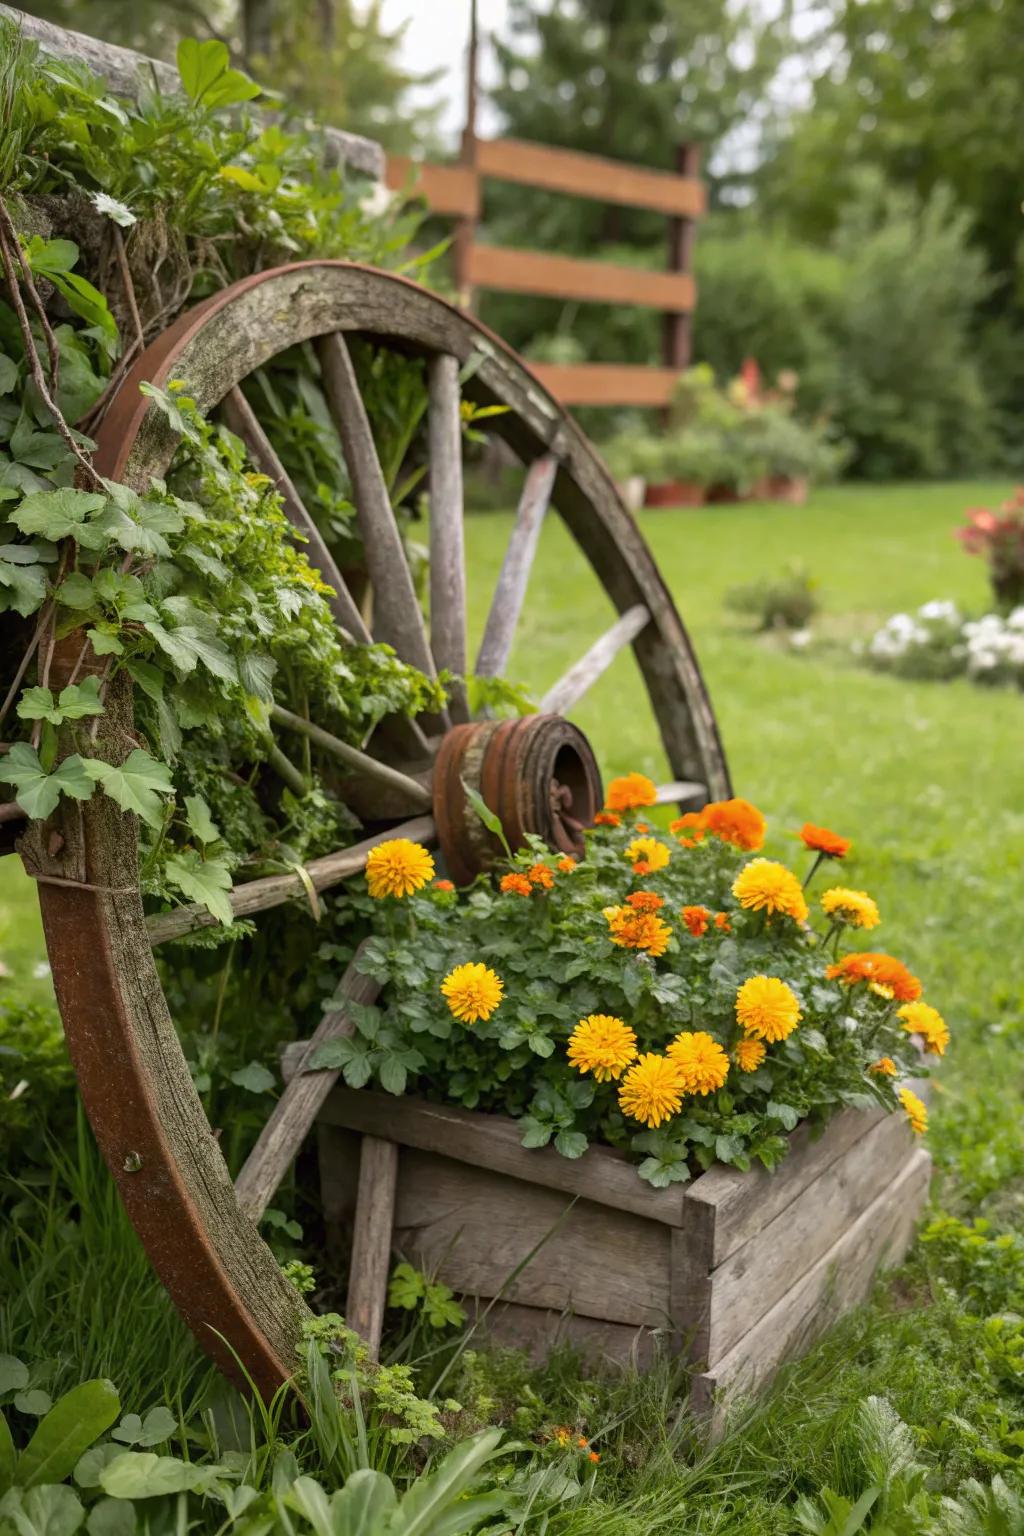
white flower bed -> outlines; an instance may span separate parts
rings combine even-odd
[[[908,676],[942,678],[965,675],[979,681],[1024,684],[1024,606],[1017,607],[1006,617],[991,612],[976,620],[966,619],[952,601],[934,600],[921,606],[915,613],[896,613],[876,632],[866,649],[869,661],[878,668]]]

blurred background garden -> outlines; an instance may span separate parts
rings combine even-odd
[[[1024,13],[1016,0],[479,0],[477,66],[481,131],[674,172],[681,144],[697,144],[709,201],[691,249],[697,294],[685,368],[663,407],[581,405],[577,413],[627,496],[697,649],[737,788],[768,815],[772,856],[789,859],[802,821],[825,824],[854,840],[844,879],[871,892],[884,915],[884,944],[924,976],[954,1035],[931,1097],[932,1202],[911,1259],[709,1450],[679,1410],[680,1374],[667,1362],[647,1379],[595,1375],[568,1356],[537,1369],[516,1356],[461,1355],[445,1386],[468,1409],[458,1433],[495,1423],[549,1455],[553,1425],[585,1432],[603,1459],[534,1530],[634,1536],[639,1532],[1011,1536],[1024,1532],[1024,954],[1019,941],[1024,861],[1024,499],[1024,282],[1022,276]],[[11,857],[0,866],[0,1177],[0,1401],[22,1439],[55,1398],[86,1377],[112,1377],[126,1412],[171,1414],[175,1429],[119,1441],[207,1461],[254,1450],[244,1475],[265,1490],[284,1442],[330,1490],[341,1463],[312,1429],[268,1419],[252,1428],[220,1389],[150,1272],[76,1106],[31,883]],[[173,62],[181,38],[216,39],[290,111],[379,141],[396,156],[459,164],[469,5],[427,0],[39,0],[24,11]],[[342,254],[402,267],[453,298],[459,287],[452,219],[351,177],[345,203],[317,202],[305,229],[279,189],[218,206],[202,233],[212,250],[236,224],[260,252]],[[667,220],[659,214],[488,180],[475,234],[490,244],[664,272]],[[537,365],[657,365],[667,353],[659,308],[479,291],[478,315]],[[567,530],[548,519],[508,674],[535,700],[613,613]],[[666,774],[662,748],[631,657],[622,654],[577,712],[606,773]],[[472,650],[482,630],[515,513],[509,460],[482,441],[471,452],[466,540]],[[218,1041],[218,971],[198,984],[207,1019],[189,1043],[196,1082],[244,1127],[254,1099],[277,1091],[249,1075],[245,1042]],[[143,1488],[129,1518],[90,1504],[88,1536],[242,1524],[245,1508],[210,1509],[182,1483],[154,1515]],[[398,1305],[390,1316],[397,1361],[425,1360],[419,1385],[437,1380],[451,1349]],[[305,1258],[300,1233],[318,1231],[314,1201],[291,1188],[269,1223],[282,1260]],[[0,1507],[0,1532],[73,1536],[50,1510]],[[62,97],[60,128],[71,158],[91,152]],[[410,496],[409,540],[425,539],[423,508]],[[383,1531],[342,1522],[316,1534]]]

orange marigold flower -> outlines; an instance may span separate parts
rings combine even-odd
[[[730,918],[728,913],[724,912],[720,912],[715,915],[714,921],[716,928],[726,933],[730,933],[732,931]]]
[[[670,822],[669,830],[685,846],[693,846],[706,835],[701,812],[688,812]],[[684,832],[693,832],[693,837],[685,837],[680,834]]]
[[[702,826],[713,835],[743,850],[756,852],[763,846],[767,823],[761,812],[746,799],[734,798],[729,800],[708,803],[700,813]]]
[[[720,1044],[706,1031],[680,1032],[669,1045],[666,1053],[680,1070],[684,1092],[705,1095],[718,1089],[725,1083],[729,1068],[728,1056]]]
[[[588,1460],[592,1463],[597,1465],[600,1461],[600,1454],[595,1451],[591,1450],[588,1453]]]
[[[637,911],[656,911],[665,905],[664,899],[656,893],[642,890],[628,894],[626,898],[627,903]]]
[[[785,1040],[798,1025],[801,1015],[799,1000],[788,984],[779,978],[757,975],[747,979],[738,990],[735,1005],[736,1016],[741,1026],[748,1035],[771,1042]]]
[[[511,893],[526,897],[531,896],[532,888],[529,878],[524,874],[517,872],[510,872],[501,877],[499,889],[503,893]]]
[[[912,1001],[897,1009],[897,1016],[901,1020],[903,1029],[909,1033],[919,1035],[923,1038],[927,1052],[940,1056],[944,1054],[950,1038],[949,1029],[941,1015],[935,1008],[921,1001]]]
[[[621,817],[613,813],[602,811],[596,814],[594,818],[594,824],[612,827],[618,827],[621,823]]]
[[[403,898],[414,893],[429,883],[436,873],[432,856],[419,844],[405,838],[386,840],[376,845],[367,855],[365,870],[368,890],[371,897],[378,899],[389,897]]]
[[[763,911],[770,917],[778,912],[800,922],[805,922],[808,916],[808,908],[799,882],[794,874],[780,863],[761,857],[752,860],[739,872],[732,886],[732,892],[743,908],[755,911]]]
[[[578,1447],[581,1449],[589,1449],[589,1441],[583,1436],[579,1436],[577,1442]]]
[[[917,1135],[923,1135],[928,1125],[928,1117],[927,1108],[923,1101],[908,1088],[899,1089],[898,1098],[906,1114],[913,1132]]]
[[[564,856],[557,862],[557,869],[563,873],[572,873],[577,867],[577,863],[576,859],[570,856]]]
[[[806,822],[801,828],[800,836],[807,849],[838,860],[844,858],[852,845],[851,840],[843,837],[826,828]]]
[[[653,957],[663,954],[672,935],[669,926],[654,914],[621,906],[605,908],[604,915],[608,923],[612,942],[622,947],[645,951]]]
[[[682,1080],[678,1066],[668,1057],[651,1052],[643,1054],[627,1072],[619,1089],[619,1103],[623,1113],[655,1129],[681,1108]]]
[[[640,873],[648,873],[655,872],[667,866],[670,860],[670,849],[655,836],[645,835],[634,838],[625,850],[625,857],[631,861],[635,872]]]
[[[531,866],[528,872],[528,878],[531,883],[545,889],[551,889],[554,884],[554,874],[548,865],[542,862],[538,862]]]
[[[455,890],[454,884],[451,880],[445,879],[438,879],[433,882],[433,889],[439,892],[449,893]]]
[[[632,772],[626,775],[613,779],[608,786],[605,803],[605,810],[611,812],[621,812],[655,804],[657,791],[653,781],[642,773]]]
[[[703,937],[707,930],[711,917],[710,911],[706,907],[699,905],[683,906],[680,914],[690,934],[696,938]]]
[[[637,1054],[637,1041],[635,1033],[620,1017],[599,1014],[592,1014],[580,1020],[570,1036],[567,1054],[568,1061],[578,1072],[591,1072],[599,1083],[619,1078]]]
[[[755,1071],[764,1061],[767,1053],[765,1044],[758,1039],[746,1038],[738,1041],[735,1045],[733,1051],[733,1059],[741,1072],[748,1073]]]
[[[920,998],[923,984],[903,963],[886,954],[874,952],[855,952],[847,955],[827,968],[826,975],[829,979],[838,979],[845,984],[852,985],[859,982],[874,983],[891,990],[892,996],[900,1002],[913,1002]]]
[[[894,1061],[889,1056],[884,1056],[870,1065],[869,1070],[872,1074],[883,1076],[894,1076],[898,1075],[898,1069]]]

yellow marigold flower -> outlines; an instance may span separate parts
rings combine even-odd
[[[867,893],[846,888],[836,887],[825,891],[821,897],[821,905],[827,916],[834,921],[841,922],[857,928],[870,929],[878,926],[880,919],[877,904]]]
[[[568,1447],[571,1437],[571,1432],[566,1426],[556,1427],[553,1433],[553,1437],[558,1445],[564,1447]]]
[[[502,893],[511,893],[526,897],[530,897],[532,890],[530,880],[526,875],[516,872],[510,872],[501,877],[499,888]]]
[[[551,889],[554,884],[554,874],[548,865],[542,862],[538,862],[531,866],[528,872],[529,882],[544,889]]]
[[[656,802],[656,787],[651,779],[641,773],[633,772],[614,779],[609,784],[605,802],[605,811],[610,812],[621,812],[652,805]]]
[[[746,1038],[737,1042],[733,1050],[733,1059],[741,1072],[748,1073],[755,1071],[763,1062],[766,1056],[766,1048],[762,1041],[750,1038]]]
[[[895,993],[892,987],[879,982],[869,982],[868,986],[868,990],[875,995],[880,997],[887,1001],[891,1001],[895,998]]]
[[[557,869],[563,873],[570,873],[575,871],[577,867],[577,863],[576,859],[570,856],[565,856],[557,862]]]
[[[780,913],[800,922],[807,921],[808,908],[799,882],[794,874],[782,864],[759,856],[751,861],[739,873],[732,886],[732,892],[742,907],[748,910],[763,911],[769,916]]]
[[[667,866],[670,859],[670,849],[654,836],[644,835],[633,839],[625,851],[625,857],[633,863],[634,870],[638,870],[638,866],[643,866],[642,873],[652,873]]]
[[[627,1072],[619,1089],[619,1103],[623,1113],[655,1129],[681,1108],[682,1079],[678,1066],[666,1056],[645,1052]]]
[[[949,1030],[944,1020],[937,1010],[924,1002],[914,1001],[905,1004],[897,1010],[897,1016],[902,1022],[902,1026],[908,1033],[920,1035],[924,1040],[926,1049],[930,1054],[943,1055],[950,1039]]]
[[[904,1110],[914,1133],[921,1136],[927,1130],[928,1120],[927,1108],[923,1101],[908,1088],[905,1087],[899,1090],[898,1096],[900,1103]]]
[[[654,958],[664,953],[672,934],[671,928],[661,919],[649,912],[636,911],[629,907],[609,907],[604,909],[604,915],[608,923],[612,942],[622,947],[646,951]]]
[[[889,1056],[885,1056],[874,1062],[868,1069],[873,1074],[881,1076],[894,1076],[898,1075],[898,1070],[894,1061]]]
[[[568,1060],[579,1072],[592,1072],[598,1083],[618,1079],[637,1055],[637,1040],[634,1031],[618,1017],[599,1014],[593,1014],[580,1020],[570,1036],[568,1048]]]
[[[759,975],[747,979],[738,990],[735,1007],[737,1019],[747,1035],[771,1042],[781,1041],[787,1038],[797,1026],[801,1017],[801,1011],[798,999],[788,984],[777,978]]]
[[[441,984],[441,990],[454,1017],[463,1022],[470,1024],[489,1019],[502,1001],[504,985],[500,977],[483,963],[465,963],[455,968]]]
[[[377,899],[408,896],[428,884],[436,874],[432,856],[419,844],[403,838],[384,841],[369,851],[366,862],[366,878],[370,896]]]
[[[685,1092],[705,1095],[720,1088],[726,1081],[729,1068],[728,1056],[722,1046],[705,1031],[679,1033],[668,1046],[667,1054],[680,1070]]]

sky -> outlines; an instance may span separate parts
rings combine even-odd
[[[445,109],[439,123],[445,135],[454,144],[463,125],[465,93],[465,58],[469,32],[470,0],[383,0],[382,13],[387,27],[393,28],[404,22],[408,23],[401,49],[401,61],[409,70],[420,73],[439,68],[444,72],[429,95],[444,99]],[[487,35],[504,28],[508,11],[508,0],[478,0],[479,25],[483,40],[480,64],[480,77],[485,89],[490,73],[490,58],[486,43]],[[479,120],[480,132],[490,134],[495,127],[484,101]]]

